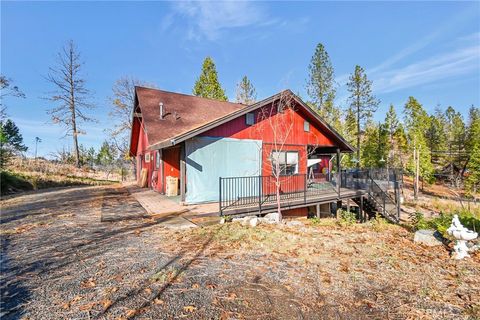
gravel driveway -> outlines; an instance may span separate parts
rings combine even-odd
[[[20,196],[2,201],[1,226],[1,319],[179,319],[405,319],[409,318],[472,319],[479,313],[480,279],[478,255],[468,262],[452,262],[445,248],[424,249],[413,244],[410,233],[396,226],[389,227],[384,231],[377,231],[366,225],[345,228],[334,225],[297,228],[263,225],[253,229],[233,223],[179,231],[163,228],[161,219],[152,219],[122,186],[110,186],[67,188]]]

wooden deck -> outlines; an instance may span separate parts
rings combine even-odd
[[[319,204],[329,203],[341,200],[356,198],[366,194],[367,190],[360,189],[354,190],[352,189],[340,188],[340,195],[333,189],[327,189],[320,193],[316,190],[308,190],[305,194],[304,192],[292,193],[280,196],[281,198],[281,206],[283,210],[293,209],[311,206]],[[276,196],[268,197],[259,206],[259,203],[251,203],[243,205],[235,204],[233,208],[229,209],[228,207],[223,209],[223,215],[247,215],[257,213],[259,212],[261,206],[261,213],[263,214],[277,211],[277,207]]]

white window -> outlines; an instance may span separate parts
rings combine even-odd
[[[159,170],[160,166],[161,155],[159,150],[156,151],[155,160],[155,166],[157,170],[158,168]]]
[[[150,162],[150,153],[146,153],[145,156],[145,162],[148,163]]]
[[[246,125],[252,126],[255,122],[255,114],[253,113],[247,113],[246,116]]]
[[[310,123],[308,121],[304,121],[304,130],[305,132],[309,132],[310,130]]]
[[[276,173],[277,163],[278,163],[280,170],[280,175],[293,175],[298,173],[298,151],[287,151],[283,152],[273,151],[271,155],[272,166],[273,168],[273,172]]]

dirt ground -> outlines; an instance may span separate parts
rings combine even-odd
[[[2,201],[1,226],[1,315],[1,319],[125,319],[129,318],[144,319],[458,319],[475,319],[480,317],[480,257],[478,253],[467,261],[450,260],[448,246],[426,248],[413,243],[413,234],[402,227],[376,223],[344,227],[329,219],[316,224],[304,220],[304,226],[266,225],[251,228],[232,223],[179,231],[170,230],[161,226],[162,220],[149,218],[141,206],[120,185],[62,189],[19,196]]]

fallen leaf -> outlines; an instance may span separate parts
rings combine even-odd
[[[192,285],[193,290],[194,289],[197,289],[201,286],[197,283],[196,283]]]
[[[91,278],[82,282],[82,287],[87,288],[91,288],[96,286],[96,282]]]
[[[80,306],[79,309],[79,310],[84,311],[88,311],[92,309],[97,303],[95,302],[91,302],[93,303],[88,303]]]
[[[112,305],[112,301],[110,300],[102,300],[101,304],[102,304],[104,310],[106,310]]]
[[[236,294],[232,292],[233,293],[229,293],[228,295],[228,299],[231,300],[232,300],[238,297],[237,296]]]
[[[158,304],[159,305],[164,304],[164,301],[160,299],[156,298],[154,300],[154,304]]]
[[[214,284],[208,284],[205,286],[209,289],[213,289],[216,288],[216,285]]]
[[[126,314],[127,318],[131,318],[135,316],[137,314],[137,310],[131,309],[129,310],[128,310]]]
[[[145,291],[145,294],[146,292],[149,296],[152,292],[153,291],[149,288],[147,288],[143,291]]]
[[[184,309],[184,311],[192,313],[193,312],[196,310],[196,307],[194,306],[189,305],[191,306],[186,306],[182,309]]]

